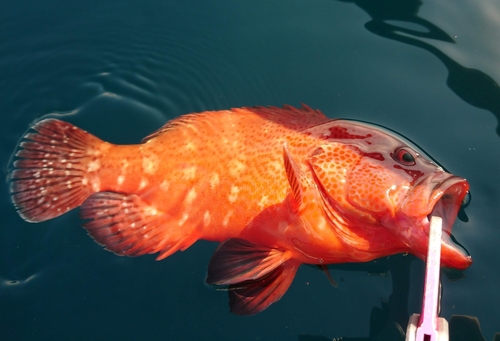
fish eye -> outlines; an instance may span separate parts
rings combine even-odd
[[[395,161],[404,165],[409,166],[414,165],[416,164],[415,159],[412,153],[411,153],[407,150],[403,148],[400,148],[395,150],[395,152],[391,154],[391,155]]]

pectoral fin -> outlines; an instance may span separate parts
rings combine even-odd
[[[208,266],[208,274],[206,280],[207,284],[224,285],[229,285],[229,293],[231,312],[240,315],[253,315],[265,309],[271,304],[279,300],[287,290],[291,283],[300,264],[290,258],[290,252],[254,244],[245,240],[234,238],[222,243],[215,252]]]
[[[294,160],[288,150],[286,143],[283,147],[283,155],[285,170],[287,175],[288,181],[291,187],[290,205],[293,212],[298,212],[302,205],[303,189],[302,190],[301,177],[302,173],[299,167]]]

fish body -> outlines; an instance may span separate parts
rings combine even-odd
[[[26,221],[37,222],[54,218],[80,205],[84,228],[97,242],[118,255],[134,256],[155,253],[162,259],[203,239],[221,243],[210,261],[207,283],[228,286],[232,311],[239,314],[255,314],[280,299],[289,287],[300,264],[328,264],[346,262],[365,262],[379,257],[406,252],[424,258],[426,254],[430,214],[440,215],[445,222],[442,246],[442,265],[465,270],[472,259],[450,241],[448,235],[469,187],[467,181],[446,172],[395,135],[373,125],[345,120],[333,120],[306,106],[299,109],[286,106],[282,108],[268,107],[244,108],[185,115],[171,121],[136,145],[116,145],[108,143],[66,122],[50,119],[35,124],[20,145],[11,178],[12,199],[20,214]]]

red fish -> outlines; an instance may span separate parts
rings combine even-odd
[[[375,126],[354,121],[330,119],[320,112],[305,106],[299,109],[286,106],[244,108],[185,115],[171,121],[136,145],[116,145],[108,143],[68,123],[54,119],[46,119],[35,124],[20,144],[11,178],[12,199],[20,215],[27,221],[38,222],[54,218],[80,205],[85,228],[95,241],[118,255],[135,256],[158,253],[157,259],[162,259],[179,250],[184,250],[200,239],[221,242],[210,262],[206,283],[229,286],[231,310],[237,314],[255,314],[281,298],[290,285],[301,263],[322,265],[345,262],[365,262],[380,257],[400,253],[410,253],[422,258],[426,255],[430,214],[443,217],[442,265],[463,270],[471,264],[471,258],[451,242],[449,236],[458,211],[470,185],[466,180],[448,173],[395,135]]]

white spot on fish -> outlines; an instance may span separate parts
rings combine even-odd
[[[120,187],[122,185],[125,179],[126,178],[122,175],[119,175],[117,179],[117,183]]]
[[[270,168],[272,172],[278,172],[284,169],[283,164],[281,161],[273,161],[271,162],[270,162],[268,167]]]
[[[87,168],[87,172],[93,172],[99,170],[101,166],[99,160],[94,160],[89,163]]]
[[[101,154],[102,153],[98,150],[92,149],[93,150],[88,150],[87,153],[89,155],[96,156],[100,156]]]
[[[147,180],[143,178],[144,179],[141,179],[138,190],[142,190],[143,189],[147,186],[148,182]]]
[[[143,156],[142,163],[143,171],[147,174],[154,174],[158,168],[159,161],[157,156],[154,154],[150,154],[152,155]]]
[[[212,190],[220,183],[220,179],[218,173],[213,173],[210,179],[210,185]]]
[[[121,162],[121,169],[123,174],[124,172],[128,167],[129,165],[129,162],[125,159],[124,158]]]
[[[193,167],[189,167],[183,170],[183,179],[187,180],[191,180],[195,178],[196,174],[196,166],[191,166]]]
[[[283,232],[285,231],[289,224],[287,223],[289,222],[284,221],[280,221],[278,225],[278,231]]]
[[[233,213],[233,210],[229,210],[225,216],[222,222],[222,225],[225,227],[227,227],[229,223],[229,220]]]
[[[160,185],[160,189],[163,191],[168,191],[170,184],[168,181],[164,180]]]
[[[267,205],[268,201],[268,196],[266,195],[264,195],[258,203],[258,205],[260,208],[264,208]]]
[[[234,203],[237,200],[238,194],[240,191],[240,189],[236,186],[233,185],[231,188],[231,191],[229,197],[228,195],[228,199],[230,203]]]
[[[206,227],[210,225],[211,219],[211,215],[209,211],[207,211],[209,210],[205,211],[204,215],[203,220],[204,227]]]
[[[242,172],[246,169],[246,165],[242,162],[236,159],[232,159],[228,164],[228,169],[231,176],[236,177]]]
[[[144,212],[145,212],[145,214],[152,216],[156,216],[158,212],[156,208],[154,207],[147,207]]]
[[[325,229],[326,227],[326,221],[324,217],[320,217],[317,227],[320,231]]]
[[[196,150],[196,145],[191,141],[187,143],[185,147],[188,150],[192,151]]]
[[[196,198],[197,194],[195,188],[191,188],[191,189],[188,193],[185,200],[185,204],[189,206],[191,205]]]
[[[92,183],[92,189],[94,192],[98,192],[100,191],[100,187],[101,187],[99,179],[94,179]]]
[[[178,225],[181,226],[186,222],[189,217],[190,216],[186,213],[185,212],[180,220],[179,219]]]
[[[81,181],[83,186],[86,186],[88,184],[88,180],[85,176]]]

